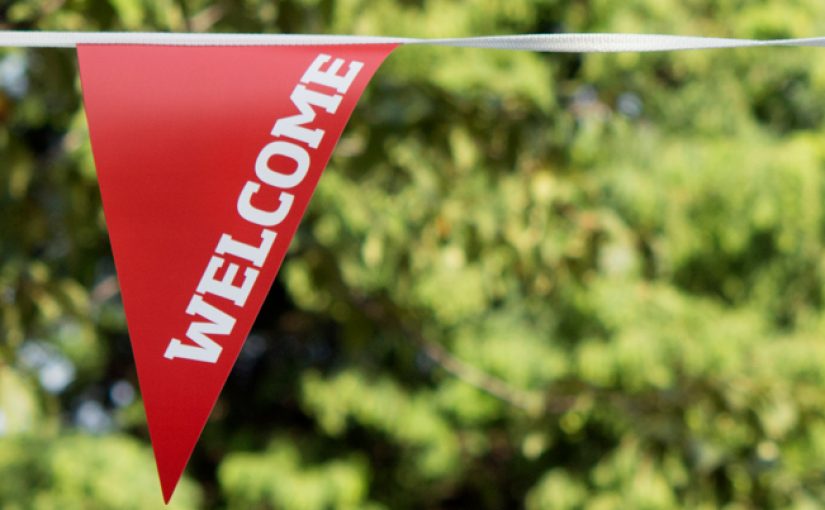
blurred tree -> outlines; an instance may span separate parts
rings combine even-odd
[[[557,509],[820,508],[825,500],[825,257],[823,247],[825,68],[817,49],[775,49],[616,55],[547,55],[451,48],[413,47],[398,49],[372,82],[337,149],[273,289],[173,501],[176,508],[553,508]],[[0,508],[155,508],[160,500],[96,185],[73,52],[64,50],[2,51],[0,60]],[[440,37],[562,31],[675,33],[744,37],[801,37],[825,34],[825,5],[818,1],[539,0],[398,1],[382,0],[154,0],[35,0],[0,3],[4,29],[342,33]]]

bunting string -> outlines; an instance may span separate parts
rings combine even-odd
[[[537,34],[433,39],[372,36],[328,35],[254,34],[179,33],[147,32],[66,32],[44,31],[0,31],[0,46],[13,47],[72,48],[82,44],[195,46],[285,46],[318,45],[398,44],[449,46],[559,53],[598,53],[641,52],[766,47],[825,47],[825,37],[764,40],[649,34],[587,33],[557,34]]]

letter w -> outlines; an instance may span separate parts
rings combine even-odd
[[[180,340],[173,338],[167,347],[164,357],[168,359],[182,358],[194,361],[213,363],[217,361],[222,351],[222,347],[206,335],[214,334],[219,335],[226,335],[232,332],[236,319],[206,302],[200,295],[194,295],[187,308],[186,313],[190,315],[199,315],[210,322],[192,322],[187,331],[187,338],[197,345],[191,345],[183,344]]]

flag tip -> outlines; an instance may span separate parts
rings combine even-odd
[[[189,459],[189,456],[174,460],[167,458],[162,459],[158,457],[159,453],[156,448],[156,461],[163,500],[167,506],[171,500],[180,481],[183,476],[184,471]],[[191,444],[194,448],[194,439]]]
[[[175,491],[179,479],[179,478],[165,480],[161,478],[161,486],[164,503],[166,505],[168,505]]]

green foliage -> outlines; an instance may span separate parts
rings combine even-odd
[[[613,55],[553,55],[422,46],[398,48],[370,84],[323,177],[280,275],[173,501],[177,507],[323,509],[329,508],[810,509],[823,507],[825,440],[825,209],[825,68],[820,49],[772,49]],[[3,51],[0,59],[0,508],[155,508],[160,501],[130,352],[98,195],[73,54],[62,50]],[[324,0],[246,1],[28,0],[0,6],[9,28],[334,33],[440,37],[559,31],[676,33],[739,37],[805,37],[825,34],[825,4],[819,1],[529,0],[406,1]]]
[[[27,508],[36,509],[142,509],[158,506],[156,475],[145,467],[153,462],[148,447],[131,438],[112,436],[97,437],[65,435],[58,439],[44,440],[25,436],[0,440],[0,500],[5,508],[12,510]],[[198,508],[199,499],[197,490],[191,482],[186,481],[177,489],[175,501],[167,508],[174,509]]]
[[[266,454],[237,453],[228,455],[221,465],[219,475],[220,481],[229,496],[228,508],[245,509],[267,504],[274,508],[293,509],[298,510],[324,508],[380,508],[380,505],[370,504],[366,501],[368,483],[365,462],[359,459],[336,460],[305,466],[301,466],[300,455],[290,443],[290,438],[280,438]]]

